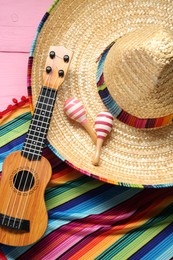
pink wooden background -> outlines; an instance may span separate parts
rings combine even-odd
[[[27,65],[29,53],[31,46],[32,41],[34,37],[37,27],[42,17],[49,7],[52,4],[53,0],[0,0],[0,74],[1,78],[0,83],[0,111],[5,110],[8,105],[12,103],[13,98],[20,100],[22,95],[27,95],[26,87]]]

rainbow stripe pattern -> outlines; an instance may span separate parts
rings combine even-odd
[[[73,168],[56,157],[54,153],[47,147],[45,147],[43,154],[51,163],[53,171],[52,177],[46,191],[45,198],[49,218],[48,227],[43,238],[39,241],[31,246],[23,247],[11,247],[0,244],[0,259],[5,260],[24,260],[28,259],[37,260],[52,260],[56,259],[65,260],[69,259],[80,260],[96,259],[97,260],[111,260],[109,259],[124,260],[128,259],[135,260],[148,260],[152,259],[167,260],[173,258],[173,188],[147,189],[125,187],[112,185],[89,177],[78,172],[72,164]],[[28,66],[28,90],[30,102],[30,108],[27,99],[22,106],[15,106],[12,112],[8,111],[8,115],[2,113],[1,117],[0,145],[0,171],[2,168],[2,164],[6,156],[12,152],[21,149],[27,133],[31,118],[32,105],[31,100],[31,73],[34,49],[38,34],[52,9],[59,1],[55,1],[40,23],[31,51]],[[48,144],[52,150],[54,149]]]
[[[98,62],[97,75],[96,77],[98,92],[103,102],[106,107],[114,117],[115,117],[122,122],[130,126],[137,128],[150,128],[163,127],[163,126],[171,124],[173,119],[173,114],[158,118],[139,118],[130,114],[121,108],[112,97],[106,85],[106,83],[104,79],[104,63],[108,54],[108,53],[111,48],[116,42],[117,41],[114,41],[106,48],[97,61]]]
[[[145,189],[117,186],[99,181],[82,174],[57,158],[53,152],[47,147],[45,147],[43,154],[51,163],[53,171],[52,177],[45,194],[46,205],[49,218],[48,227],[43,238],[39,241],[31,246],[23,247],[11,247],[0,244],[0,259],[5,260],[24,260],[28,259],[37,260],[47,260],[51,259],[70,260],[86,260],[90,259],[103,260],[111,260],[109,259],[124,260],[128,259],[135,260],[147,260],[154,259],[167,260],[173,258],[173,188]],[[1,119],[1,127],[0,136],[1,140],[0,157],[0,169],[1,171],[4,158],[11,152],[22,148],[31,119],[29,104],[25,102],[25,107],[18,106],[13,110]]]

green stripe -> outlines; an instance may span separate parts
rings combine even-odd
[[[71,181],[67,180],[67,182],[65,182],[61,185],[58,185],[58,188],[57,186],[53,188],[48,189],[45,194],[45,199],[46,201],[51,199],[52,197],[57,196],[65,192],[66,192],[72,188],[81,186],[83,184],[87,182],[89,185],[89,182],[93,182],[93,179],[91,178],[87,178],[87,176],[84,176],[84,175],[76,179]]]
[[[1,146],[2,146],[15,139],[27,132],[29,127],[30,121],[28,121],[26,122],[18,127],[16,127],[13,131],[7,132],[3,137],[2,136],[0,140]]]
[[[13,130],[17,127],[25,123],[27,122],[25,121],[29,121],[30,123],[31,118],[31,114],[27,112],[27,113],[24,114],[18,117],[3,125],[3,127],[1,127],[0,136],[2,136],[8,133]]]
[[[60,0],[55,0],[48,10],[49,15],[50,14],[52,10],[59,1]]]
[[[80,190],[78,186],[60,194],[46,201],[46,206],[48,211],[49,210],[55,207],[62,205],[62,204],[67,202],[83,194],[100,186],[103,185],[102,183],[97,181],[98,180],[93,180],[91,183],[90,181],[88,186],[88,182],[82,185],[80,185]]]
[[[103,90],[106,88],[106,84],[104,82],[103,85],[102,85],[98,87],[97,88],[98,91]]]
[[[135,253],[143,246],[159,233],[171,223],[173,218],[172,212],[173,210],[173,205],[169,205],[165,210],[161,212],[159,216],[150,219],[144,224],[138,228],[133,230],[134,231],[129,232],[113,244],[105,251],[96,258],[97,260],[100,259],[104,259],[106,256],[105,260],[113,259],[118,260],[127,259]]]
[[[172,220],[173,216],[168,216],[167,218],[163,220],[159,223],[161,225],[156,225],[152,227],[147,230],[140,236],[134,240],[129,243],[122,251],[112,258],[112,259],[117,260],[122,260],[125,256],[125,259],[129,258],[131,256],[146,244],[159,233],[165,228],[169,225]]]

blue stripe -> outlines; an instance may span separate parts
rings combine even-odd
[[[96,82],[98,82],[99,81],[101,76],[103,72],[104,63],[107,55],[108,54],[108,50],[107,52],[104,52],[98,64],[98,67],[96,75]]]
[[[145,255],[139,259],[142,259],[140,260],[156,259],[166,250],[173,244],[173,223],[170,225],[160,233],[143,248],[139,251],[138,255]],[[133,258],[129,258],[134,260],[138,258],[136,258],[135,259],[136,253]],[[173,253],[172,251],[172,255],[173,257]]]
[[[137,238],[140,237],[143,233],[147,232],[148,229],[158,225],[158,224],[161,225],[165,223],[166,222],[168,217],[172,214],[173,206],[173,205],[170,205],[162,211],[159,216],[154,217],[145,222],[146,223],[142,225],[138,228],[132,230],[132,231],[125,234],[117,241],[104,251],[101,255],[96,258],[98,260],[104,259],[106,257],[105,259],[107,260],[111,260],[113,256],[115,256],[120,252],[129,244]],[[155,260],[157,258],[152,258],[154,257],[150,258],[144,258],[147,260],[151,259]],[[132,258],[135,260],[139,259],[141,260],[141,258],[134,258],[136,257]]]
[[[170,246],[171,247],[166,250],[164,250],[164,252],[159,256],[158,256],[157,260],[158,260],[173,259],[173,241],[172,243],[171,241],[172,245]]]
[[[5,145],[1,148],[0,149],[0,154],[6,153],[7,152],[9,154],[11,150],[15,148],[13,147],[16,147],[24,142],[26,137],[26,134],[24,134],[15,139],[11,141]],[[0,157],[0,162],[1,160],[1,155]]]
[[[47,200],[51,199],[51,198],[61,194],[70,190],[74,188],[79,187],[84,184],[87,183],[88,183],[89,186],[91,181],[92,182],[95,180],[91,178],[86,177],[88,176],[83,175],[80,177],[76,180],[76,179],[73,181],[69,181],[65,183],[64,183],[61,185],[59,185],[51,189],[48,189],[45,194],[45,199]]]
[[[65,158],[61,156],[57,150],[48,142],[47,143],[47,144],[50,150],[60,159],[64,162],[65,160]]]
[[[99,214],[103,212],[103,208],[105,211],[111,208],[116,206],[125,201],[126,201],[127,197],[131,198],[140,192],[141,192],[141,189],[131,189],[119,187],[116,187],[112,186],[112,188],[106,188],[106,190],[98,195],[90,199],[88,197],[87,201],[81,199],[86,199],[85,196],[89,197],[91,192],[93,191],[91,191],[80,196],[81,197],[76,198],[76,203],[74,203],[75,199],[73,199],[73,203],[68,202],[67,204],[68,206],[66,211],[64,204],[56,208],[56,213],[55,211],[52,215],[53,217],[58,219],[70,216],[70,219],[74,216],[78,218],[83,218],[89,216],[87,215],[95,214]],[[80,216],[76,216],[78,212],[80,212]],[[75,206],[73,205],[76,204]]]
[[[17,145],[19,146],[14,147],[10,150],[6,152],[1,155],[0,156],[0,171],[2,171],[2,166],[5,159],[9,154],[15,151],[20,150],[22,149],[23,143],[21,144]]]
[[[30,55],[29,56],[33,57],[34,55],[35,48],[37,41],[37,39],[42,28],[45,22],[49,16],[49,14],[50,13],[46,12],[43,17],[38,26],[37,31],[35,35],[34,40],[33,40],[30,52]]]
[[[154,256],[158,255],[159,250],[158,247],[163,248],[165,242],[163,242],[165,238],[169,237],[169,235],[172,235],[173,237],[173,224],[172,224],[167,227],[161,232],[138,251],[132,256],[129,258],[130,260],[143,259],[151,259],[146,257],[148,257],[148,254],[145,254],[149,252],[152,254],[153,249],[154,250],[153,255],[154,253]],[[161,246],[161,244],[162,242],[163,246]],[[159,254],[160,256],[160,253]]]
[[[7,144],[8,145],[3,146],[0,150],[0,171],[2,171],[2,166],[5,159],[9,154],[15,151],[20,150],[22,149],[23,143],[26,137],[26,134],[25,134],[21,136],[20,137],[15,139]]]
[[[12,130],[15,130],[15,128],[31,120],[31,114],[32,113],[28,112],[24,114],[23,114],[20,116],[19,116],[16,118],[5,124],[1,127],[0,136],[2,136],[8,132]]]
[[[137,193],[141,192],[141,189],[130,189],[122,187],[112,185],[112,197],[111,194],[110,189],[107,189],[105,193],[100,194],[97,198],[97,204],[92,197],[90,201],[90,205],[86,202],[80,203],[74,207],[71,209],[69,204],[68,209],[62,213],[58,211],[60,210],[58,209],[63,210],[63,205],[56,208],[58,212],[52,216],[55,218],[51,219],[49,217],[48,226],[48,227],[45,234],[44,233],[44,237],[48,235],[48,234],[62,226],[71,222],[75,218],[79,219],[84,218],[92,214],[98,214],[110,209],[111,208],[116,206],[136,195]],[[2,250],[8,258],[8,260],[11,260],[20,255],[29,249],[32,246],[24,247],[20,247],[20,251],[17,247],[4,246],[4,244],[1,248]],[[88,196],[90,195],[90,191],[87,195]],[[81,214],[76,215],[77,212]],[[105,188],[107,187],[105,184]],[[73,203],[73,199],[71,202]],[[106,200],[105,198],[106,195]],[[9,257],[11,256],[12,258]]]

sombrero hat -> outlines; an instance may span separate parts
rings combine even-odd
[[[62,45],[74,52],[73,57],[66,80],[59,90],[48,135],[49,147],[63,160],[83,173],[110,183],[135,187],[165,187],[173,185],[173,127],[172,123],[173,113],[173,19],[173,2],[169,0],[130,0],[61,0],[55,2],[43,18],[38,28],[37,34],[33,44],[29,61],[29,83],[32,87],[32,95],[34,107],[42,85],[42,73],[50,45]],[[68,119],[64,111],[64,102],[71,97],[81,100],[87,113],[88,118],[94,130],[94,122],[98,113],[107,108],[114,117],[113,129],[106,140],[102,149],[99,166],[92,165],[92,159],[95,147],[90,137],[80,125]]]

